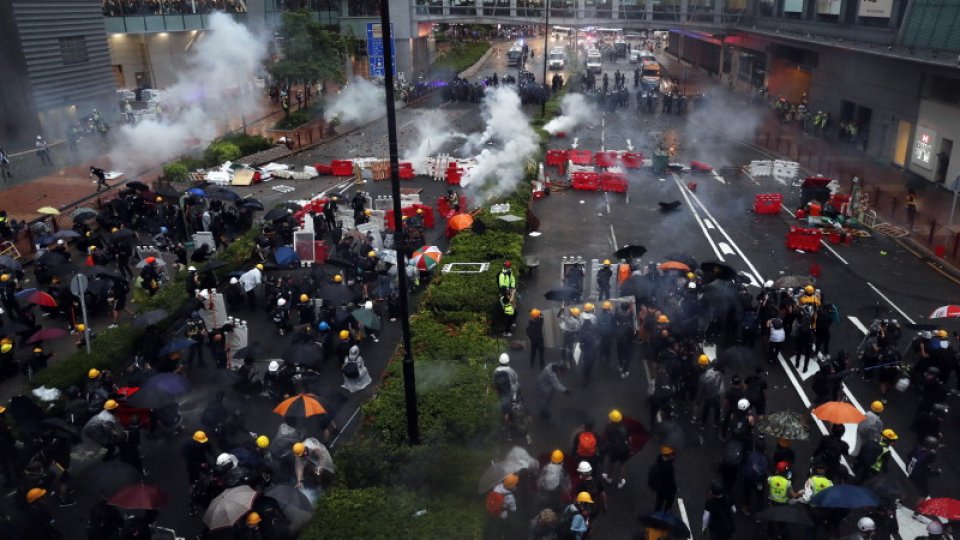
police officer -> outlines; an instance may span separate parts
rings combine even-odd
[[[611,267],[611,261],[608,259],[604,259],[602,268],[598,270],[596,278],[598,287],[599,300],[602,301],[609,299],[611,295],[610,290],[611,286],[610,284],[613,273]]]

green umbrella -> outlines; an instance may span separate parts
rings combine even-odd
[[[378,316],[371,310],[361,308],[352,311],[352,316],[367,328],[371,330],[378,331],[381,329],[381,324]]]

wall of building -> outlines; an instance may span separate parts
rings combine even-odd
[[[950,163],[944,178],[946,186],[952,187],[952,182],[960,173],[960,107],[953,106],[930,100],[922,100],[920,104],[915,139],[909,148],[908,156],[909,162],[908,169],[933,182],[937,173],[938,159],[937,155],[940,151],[943,139],[953,140],[953,148],[950,154]],[[930,155],[927,166],[920,163],[916,154],[917,148],[923,143],[930,145]],[[925,141],[919,140],[923,134],[930,135],[929,140]]]
[[[20,46],[20,42],[10,2],[0,2],[0,71],[3,75],[0,79],[0,145],[10,152],[29,144],[40,129],[33,109],[32,92],[25,62]]]

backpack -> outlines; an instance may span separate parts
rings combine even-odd
[[[358,378],[360,374],[358,364],[352,361],[348,361],[343,364],[342,371],[343,375],[347,378],[352,379]]]
[[[493,374],[493,385],[498,394],[502,396],[509,394],[511,387],[509,375],[506,370],[495,370]]]
[[[487,513],[490,517],[499,518],[503,510],[505,497],[504,494],[492,489],[486,496],[485,504]]]
[[[274,323],[282,323],[285,318],[285,313],[283,309],[277,308],[279,309],[275,309],[272,315],[272,319]]]
[[[557,530],[557,538],[563,540],[576,538],[574,534],[571,530],[574,518],[579,512],[579,511],[572,503],[564,508],[559,521],[559,526]]]
[[[744,447],[743,443],[735,439],[729,439],[724,448],[723,459],[723,463],[727,465],[738,465],[742,463],[744,455]]]
[[[587,431],[583,431],[577,437],[577,455],[581,457],[594,457],[597,453],[597,439],[594,433]]]

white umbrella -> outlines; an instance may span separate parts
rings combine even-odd
[[[250,486],[244,485],[228,489],[212,500],[203,517],[204,522],[210,530],[215,530],[234,526],[238,520],[250,511],[257,494]]]

